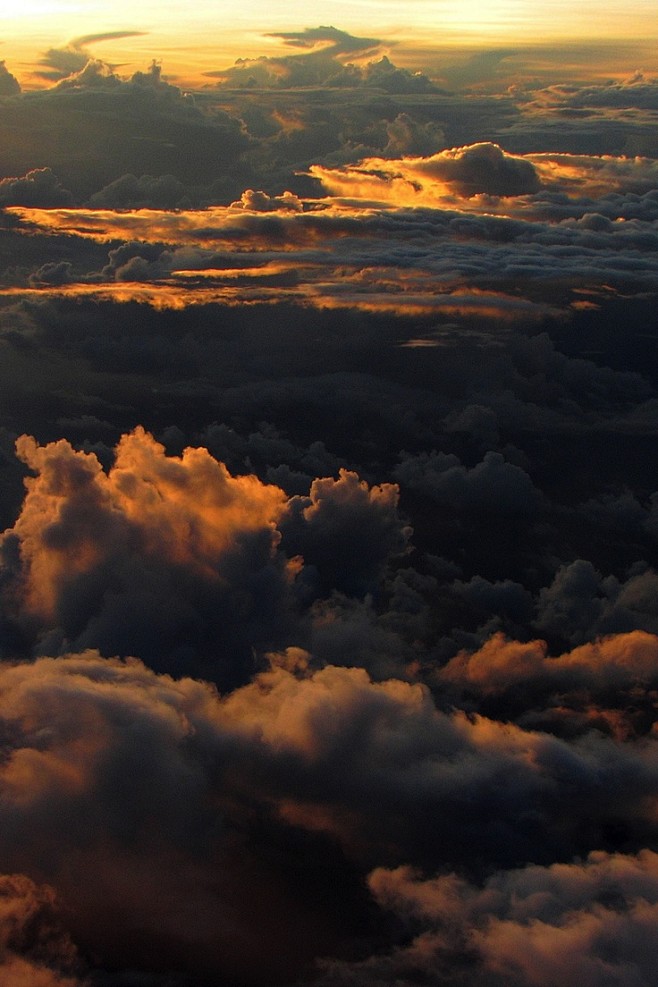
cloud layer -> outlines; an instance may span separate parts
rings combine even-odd
[[[658,500],[655,473],[658,403],[655,340],[657,230],[656,83],[646,72],[614,79],[611,62],[594,82],[583,70],[584,48],[563,53],[502,49],[467,58],[426,53],[417,71],[376,40],[322,26],[275,36],[284,54],[209,70],[204,87],[185,93],[154,62],[129,76],[89,50],[114,35],[90,35],[43,55],[41,88],[22,93],[10,68],[0,67],[0,785],[0,979],[11,987],[412,987],[555,987],[642,987],[652,981],[657,941]]]

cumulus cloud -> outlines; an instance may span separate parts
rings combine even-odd
[[[470,200],[484,213],[492,209],[492,198],[503,198],[506,216],[512,206],[522,215],[533,215],[535,196],[550,202],[550,192],[582,201],[579,212],[588,199],[587,208],[594,210],[599,197],[627,192],[636,197],[655,191],[656,167],[653,158],[559,153],[512,154],[493,142],[479,142],[471,145],[445,149],[427,157],[410,157],[395,158],[367,157],[356,163],[340,168],[332,168],[319,164],[310,166],[309,172],[333,195],[384,203],[392,202],[400,206],[416,205],[437,206],[454,204],[454,196]],[[567,205],[558,199],[556,205]],[[520,199],[518,204],[507,200]]]
[[[499,515],[530,515],[536,513],[541,505],[541,494],[525,471],[517,465],[507,462],[499,452],[488,451],[481,462],[471,469],[466,468],[454,454],[432,453],[405,457],[397,468],[395,474],[401,483],[461,512],[490,511]]]
[[[44,208],[53,208],[71,205],[73,201],[73,195],[63,187],[58,178],[50,168],[41,168],[30,171],[22,177],[10,178],[3,178],[0,182],[0,206],[18,206]]]
[[[467,198],[478,195],[506,197],[531,194],[539,191],[542,183],[532,160],[509,154],[496,144],[484,142],[468,146],[443,150],[426,158],[410,157],[400,159],[366,158],[355,167],[332,171],[320,166],[311,166],[310,173],[321,181],[333,194],[367,197],[384,200],[392,199],[401,205],[416,202],[426,204],[438,200],[448,192]]]
[[[0,930],[5,979],[51,987],[171,987],[319,983],[637,986],[650,981],[653,967],[658,695],[655,444],[658,428],[654,335],[658,208],[650,79],[542,90],[547,69],[511,92],[500,92],[509,52],[486,56],[444,77],[490,85],[465,97],[438,92],[424,75],[401,69],[373,42],[323,28],[289,34],[283,58],[240,62],[221,84],[190,96],[168,83],[157,63],[127,79],[83,50],[103,37],[81,39],[58,58],[65,83],[41,92],[5,94],[2,306],[0,310],[0,510],[3,521],[0,556],[0,900],[11,914]]]
[[[4,59],[0,63],[0,96],[11,96],[20,93],[21,89],[20,85],[16,79],[7,68]]]
[[[41,447],[27,435],[17,441],[18,456],[38,475],[26,481],[27,493],[19,519],[3,536],[4,571],[8,584],[5,601],[18,627],[33,637],[36,651],[56,651],[74,641],[76,647],[99,646],[104,653],[138,654],[179,670],[192,665],[208,677],[230,685],[245,678],[253,660],[251,652],[284,641],[294,625],[297,577],[304,568],[303,599],[338,588],[357,595],[376,588],[390,556],[404,549],[408,534],[397,512],[397,488],[391,484],[370,488],[353,473],[341,472],[339,479],[315,479],[308,497],[287,498],[283,490],[252,475],[233,476],[203,448],[186,448],[180,457],[166,457],[163,447],[141,428],[122,438],[107,474],[93,452],[76,452],[65,440]],[[352,553],[356,544],[360,560],[355,567]]]
[[[394,65],[386,55],[366,63],[364,59],[381,51],[382,43],[376,39],[356,37],[332,26],[307,29],[302,32],[280,32],[269,36],[280,39],[290,47],[303,50],[303,54],[268,57],[263,56],[257,59],[240,59],[229,69],[205,73],[210,77],[220,78],[219,85],[238,86],[247,89],[256,87],[275,88],[326,86],[332,88],[370,87],[398,94],[434,92],[435,87],[429,78],[421,72],[412,72]]]
[[[94,454],[77,453],[64,441],[41,448],[27,436],[18,441],[19,456],[39,475],[28,482],[28,491],[20,518],[2,540],[10,557],[15,553],[24,611],[49,636],[75,640],[84,646],[92,641],[108,652],[142,650],[153,632],[174,663],[189,652],[205,652],[206,659],[216,654],[219,634],[229,677],[231,664],[242,665],[237,637],[250,622],[276,621],[277,607],[282,604],[291,578],[284,559],[275,555],[279,536],[274,527],[285,506],[285,495],[277,487],[263,485],[253,477],[233,477],[204,450],[187,450],[181,459],[166,459],[163,448],[140,429],[120,442],[112,469],[106,475]]]
[[[0,703],[3,719],[13,738],[1,771],[8,801],[3,803],[2,859],[19,861],[25,872],[46,874],[57,891],[69,933],[93,968],[91,982],[114,983],[110,971],[138,982],[150,973],[153,984],[188,982],[282,983],[299,974],[317,950],[332,950],[339,934],[350,933],[339,908],[358,906],[360,894],[354,879],[330,845],[325,846],[326,860],[336,861],[330,876],[322,866],[317,839],[299,834],[296,852],[294,832],[271,817],[266,798],[252,798],[240,778],[242,771],[260,773],[262,743],[223,709],[215,691],[204,682],[156,676],[137,661],[121,663],[91,654],[0,668]],[[8,925],[8,946],[35,964],[71,961],[75,954],[65,934],[59,935],[54,921],[40,929],[36,914],[22,934],[18,920]],[[18,911],[17,891],[34,896],[47,917],[55,895],[48,889],[35,889],[27,877],[5,880],[5,911]],[[30,968],[34,978],[24,982],[45,987],[73,987],[73,979],[40,976],[40,970]],[[295,852],[303,868],[297,879],[289,867],[288,852]],[[57,827],[59,850],[51,853],[53,827]],[[304,902],[299,883],[311,891],[312,901]]]
[[[22,987],[81,987],[82,983],[74,973],[78,963],[75,948],[64,926],[54,890],[46,885],[37,885],[23,874],[2,874],[0,878],[0,971],[5,983]]]
[[[374,897],[412,927],[419,925],[422,930],[405,946],[386,956],[376,956],[353,967],[329,964],[322,985],[363,984],[413,984],[422,979],[437,985],[466,985],[474,982],[519,987],[552,987],[557,981],[573,987],[578,984],[638,984],[650,981],[656,959],[655,936],[657,919],[657,856],[647,849],[635,856],[594,852],[583,862],[495,873],[481,888],[450,874],[426,880],[406,866],[393,870],[378,869],[370,875],[369,884]]]
[[[285,192],[280,196],[270,196],[261,190],[257,191],[248,188],[238,200],[232,203],[230,208],[259,212],[285,211],[300,212],[303,208],[303,204],[299,197],[290,192]]]
[[[461,195],[485,194],[499,196],[513,196],[537,192],[540,187],[540,181],[535,169],[530,161],[507,154],[497,145],[490,143],[479,143],[469,147],[446,150],[421,163],[415,163],[415,167],[421,175],[425,174],[454,186]]]
[[[173,175],[163,175],[157,176],[143,175],[138,178],[130,173],[117,179],[90,197],[89,204],[92,208],[127,209],[151,208],[156,209],[174,209],[187,203],[187,195],[185,187]]]
[[[325,589],[333,588],[360,595],[375,589],[383,574],[383,570],[391,555],[401,553],[412,530],[402,525],[397,511],[398,489],[394,484],[385,484],[371,488],[354,473],[341,469],[337,481],[331,478],[315,479],[311,486],[309,497],[293,497],[279,526],[283,534],[283,544],[292,555],[302,555],[306,563],[317,569]],[[343,548],[349,544],[349,555]]]

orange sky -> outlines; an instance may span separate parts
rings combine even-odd
[[[321,0],[314,6],[311,22],[307,5],[298,2],[272,3],[256,0],[242,7],[219,0],[206,0],[189,9],[169,0],[146,0],[138,5],[119,0],[111,5],[93,0],[26,0],[20,4],[2,0],[0,7],[0,56],[25,85],[35,84],[30,75],[44,50],[63,47],[82,39],[90,39],[85,45],[94,55],[133,71],[152,58],[162,60],[166,73],[190,85],[200,82],[203,72],[225,68],[240,57],[255,57],[303,51],[285,46],[274,33],[330,24],[357,36],[380,39],[394,50],[396,63],[431,68],[436,50],[457,48],[560,44],[553,56],[568,60],[571,45],[596,44],[598,56],[590,59],[592,71],[653,70],[656,64],[655,43],[658,27],[654,0],[639,0],[630,6],[614,0],[586,1],[579,4],[558,0],[542,5],[506,0],[446,0],[441,5],[419,0],[407,0],[402,18],[399,5],[391,0],[359,0],[349,3]]]

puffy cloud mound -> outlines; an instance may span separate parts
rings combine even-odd
[[[538,169],[530,159],[507,153],[499,145],[489,142],[481,142],[476,144],[446,149],[426,157],[407,157],[388,159],[376,157],[366,158],[354,165],[332,169],[318,165],[311,165],[310,174],[319,180],[334,194],[385,201],[393,200],[397,205],[435,205],[448,195],[469,198],[480,195],[500,197],[523,196],[539,192],[542,186]]]
[[[261,190],[257,191],[248,188],[242,194],[240,200],[231,203],[231,208],[257,212],[289,211],[294,212],[301,212],[303,208],[302,201],[294,194],[288,191],[279,196],[271,196]]]
[[[589,642],[562,654],[551,655],[544,640],[515,641],[497,632],[476,651],[461,651],[436,674],[436,680],[453,700],[498,719],[512,719],[525,728],[545,730],[560,736],[572,738],[595,731],[622,740],[654,735],[658,681],[658,638],[643,631],[636,630]]]
[[[7,206],[17,206],[43,208],[50,208],[73,205],[73,195],[61,185],[60,181],[50,168],[40,168],[29,171],[24,177],[10,177],[0,180],[0,207]]]
[[[26,435],[17,440],[17,454],[37,475],[26,480],[27,492],[19,518],[2,536],[5,626],[4,654],[12,656],[21,637],[26,652],[54,654],[70,648],[98,647],[104,654],[137,654],[162,670],[199,673],[228,687],[246,679],[253,668],[253,652],[285,646],[299,617],[295,580],[307,560],[302,596],[307,600],[336,588],[359,595],[376,586],[390,555],[405,548],[407,533],[397,513],[397,487],[391,484],[370,488],[353,473],[313,481],[310,497],[288,497],[279,487],[249,475],[235,477],[204,448],[187,448],[175,458],[140,427],[120,440],[112,467],[105,473],[95,454],[75,451],[64,439],[42,447]]]
[[[2,874],[0,878],[0,979],[9,987],[78,987],[80,981],[73,973],[77,965],[76,950],[64,928],[58,910],[55,892],[47,885],[39,886],[23,874]]]
[[[0,808],[0,858],[8,867],[19,867],[30,878],[0,879],[0,962],[32,963],[34,977],[3,981],[21,987],[73,987],[73,981],[42,977],[37,963],[63,970],[76,958],[66,936],[48,919],[55,898],[48,889],[35,889],[30,881],[38,876],[56,888],[71,936],[91,965],[134,971],[134,979],[117,979],[117,983],[141,983],[141,971],[158,973],[152,984],[227,983],[252,984],[279,983],[299,973],[317,951],[332,949],[340,914],[331,898],[360,894],[331,847],[318,847],[316,838],[296,837],[272,817],[266,801],[245,779],[264,778],[277,762],[276,751],[224,710],[215,690],[204,682],[158,676],[135,660],[123,662],[88,654],[0,667],[0,715],[3,726],[4,757],[0,770],[3,798]],[[285,754],[273,773],[272,788],[284,784]],[[296,873],[290,859],[299,861],[304,874]]]
[[[558,657],[549,657],[546,644],[542,641],[521,642],[506,640],[503,635],[496,634],[478,651],[472,654],[460,653],[441,672],[441,678],[446,681],[468,684],[485,692],[501,692],[530,682],[536,678],[543,678],[560,690],[586,688],[592,691],[602,692],[658,684],[658,639],[653,635],[638,631],[623,635],[618,635],[584,645]]]
[[[495,873],[479,888],[452,874],[425,880],[409,868],[379,869],[370,874],[369,885],[378,902],[396,912],[410,928],[421,929],[408,944],[385,957],[376,957],[357,965],[330,965],[322,986],[349,984],[380,985],[430,983],[439,987],[465,987],[474,983],[495,987],[552,987],[559,983],[566,987],[614,985],[618,987],[639,987],[652,981],[658,956],[658,855],[646,849],[635,856],[594,852],[583,862]]]
[[[464,466],[456,455],[438,452],[426,453],[405,457],[396,471],[396,477],[401,483],[421,492],[433,500],[462,512],[476,511],[495,512],[504,516],[534,515],[542,504],[541,492],[534,486],[530,477],[522,468],[506,461],[499,452],[488,451],[481,462],[470,469]]]
[[[414,162],[414,169],[420,173],[450,184],[464,197],[482,193],[497,196],[511,196],[529,194],[539,191],[540,181],[534,165],[524,158],[506,153],[499,145],[489,142],[481,142],[469,146],[445,150],[421,162]]]
[[[426,686],[394,679],[376,683],[361,669],[329,666],[313,671],[309,654],[289,647],[250,683],[222,697],[208,682],[157,674],[138,660],[103,659],[95,652],[0,665],[0,714],[4,753],[0,768],[0,860],[4,869],[56,888],[71,937],[83,958],[125,969],[185,971],[202,983],[294,983],[315,955],[337,955],[369,912],[359,884],[372,867],[412,865],[433,873],[457,866],[465,873],[537,860],[567,859],[600,845],[613,822],[632,852],[654,837],[658,779],[653,738],[641,747],[593,736],[573,743],[484,718],[439,710]],[[404,983],[412,952],[438,936],[441,948],[430,950],[429,971],[447,941],[469,944],[465,955],[486,966],[492,955],[514,974],[512,947],[518,926],[527,931],[537,951],[568,939],[572,915],[583,915],[579,951],[595,960],[603,947],[586,929],[594,921],[635,934],[641,914],[632,901],[656,892],[655,855],[641,852],[636,860],[599,855],[578,884],[578,866],[545,866],[496,875],[480,890],[461,877],[421,882],[408,871],[376,871],[370,882],[379,909],[392,908],[427,929],[399,958],[396,976]],[[629,876],[610,888],[597,875],[609,860],[630,861]],[[452,926],[445,933],[446,895],[453,901]],[[388,983],[385,957],[381,983]]]
[[[5,561],[16,577],[11,586],[22,612],[16,619],[37,629],[40,650],[58,649],[68,639],[82,647],[98,645],[107,653],[139,653],[153,658],[161,648],[173,663],[204,653],[240,666],[239,651],[259,638],[258,625],[272,633],[290,581],[285,559],[276,552],[280,536],[274,527],[285,506],[285,495],[277,486],[261,484],[254,476],[234,477],[204,449],[186,449],[180,458],[168,458],[152,437],[139,428],[118,443],[115,462],[106,475],[94,453],[77,452],[64,440],[41,447],[27,435],[17,441],[18,456],[39,475],[26,481],[27,493],[18,522],[2,536]]]
[[[284,536],[284,544],[293,555],[302,555],[307,564],[315,566],[326,589],[334,588],[352,594],[361,595],[375,588],[380,579],[389,556],[403,551],[411,531],[401,524],[397,511],[398,491],[397,485],[388,483],[370,488],[356,473],[341,469],[337,480],[324,478],[314,480],[308,497],[293,497],[280,526]],[[344,552],[346,544],[350,546],[349,553]]]
[[[11,96],[20,93],[21,89],[17,79],[13,75],[7,68],[4,59],[0,63],[0,96]]]
[[[157,176],[145,175],[138,177],[132,174],[126,174],[111,183],[89,198],[89,205],[93,208],[130,209],[152,208],[157,209],[174,209],[182,205],[187,201],[185,187],[173,175],[161,175]]]

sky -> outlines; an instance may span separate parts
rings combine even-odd
[[[653,983],[658,962],[658,321],[658,71],[652,5],[439,6],[359,3],[297,6],[196,4],[192,12],[164,4],[12,4],[0,26],[0,980],[7,987],[638,987]]]
[[[401,63],[411,60],[418,66],[418,48],[424,49],[431,60],[439,47],[534,45],[558,42],[566,46],[583,40],[612,43],[607,56],[629,41],[643,64],[632,62],[628,70],[655,67],[656,7],[653,0],[641,0],[629,6],[614,0],[589,0],[578,4],[557,0],[539,6],[519,0],[497,0],[430,3],[425,0],[407,0],[402,17],[399,2],[363,0],[347,3],[338,0],[318,0],[310,22],[306,3],[251,1],[243,5],[228,4],[219,0],[203,0],[190,6],[146,0],[137,6],[125,0],[110,4],[99,1],[80,3],[67,0],[28,0],[20,5],[4,2],[0,5],[3,44],[21,60],[17,67],[29,82],[30,69],[43,50],[91,36],[109,35],[97,52],[108,61],[126,64],[134,71],[146,57],[156,54],[184,83],[197,83],[204,68],[225,68],[238,58],[281,53],[282,45],[272,34],[319,25],[335,25],[358,36],[375,33],[384,43],[401,49]],[[608,64],[608,71],[617,71],[619,66]]]

